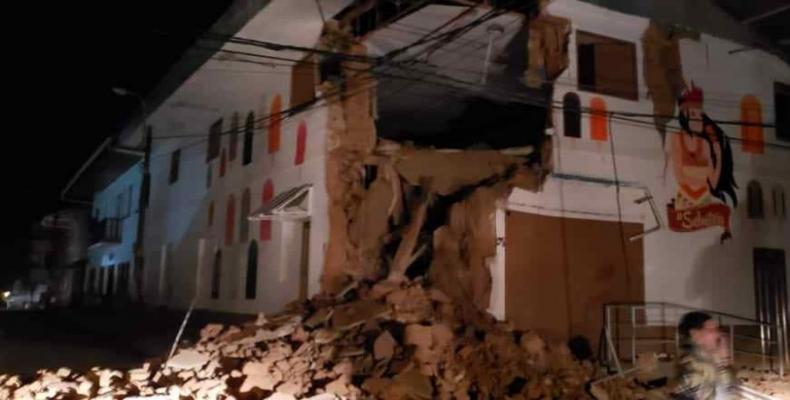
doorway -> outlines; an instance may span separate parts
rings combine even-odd
[[[621,230],[620,222],[547,216],[513,211],[507,211],[505,223],[505,308],[506,318],[514,323],[516,328],[533,330],[550,340],[565,340],[581,334],[596,348],[602,326],[604,304],[617,302],[644,302],[644,278],[643,245],[641,240],[631,241],[626,239],[643,231],[643,224],[623,222]]]
[[[766,338],[769,344],[773,342],[772,346],[782,346],[787,349],[788,341],[788,312],[787,279],[784,249],[755,248],[753,253],[754,265],[755,299],[757,319],[775,326],[776,330],[761,327],[761,336]]]

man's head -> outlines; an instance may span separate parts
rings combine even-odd
[[[688,343],[693,344],[703,350],[712,352],[717,348],[722,336],[717,322],[708,314],[701,312],[691,312],[684,315],[680,323],[678,328],[680,336]]]

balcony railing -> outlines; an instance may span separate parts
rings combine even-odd
[[[91,246],[95,245],[120,243],[122,239],[121,226],[121,220],[117,218],[107,218],[100,221],[93,220],[91,224]]]

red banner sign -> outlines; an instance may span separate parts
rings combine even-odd
[[[668,205],[667,212],[670,230],[680,232],[689,232],[715,226],[719,226],[723,227],[726,233],[730,233],[730,216],[731,210],[726,204],[718,203],[703,206],[690,208],[681,210],[675,210],[672,204]]]

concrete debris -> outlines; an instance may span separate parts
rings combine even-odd
[[[786,377],[780,377],[776,372],[750,367],[740,369],[736,376],[742,385],[773,397],[780,400],[790,400],[790,380]]]
[[[393,357],[395,352],[395,348],[398,344],[392,336],[389,331],[385,330],[379,335],[374,343],[374,358],[377,360],[389,360]]]
[[[379,282],[362,282],[343,298],[321,294],[303,303],[300,307],[258,323],[223,327],[215,325],[201,331],[201,338],[193,345],[180,349],[176,356],[163,366],[151,362],[126,372],[96,368],[89,371],[42,371],[30,382],[7,376],[0,377],[0,388],[8,399],[66,398],[77,399],[170,398],[204,400],[224,398],[229,399],[411,399],[528,398],[529,391],[552,394],[555,398],[571,399],[584,398],[584,385],[593,375],[592,365],[571,359],[568,350],[544,345],[535,334],[516,332],[484,315],[477,318],[479,325],[468,325],[453,317],[457,306],[445,293],[420,281],[407,280],[398,284]],[[543,365],[528,362],[536,353],[547,360]]]
[[[675,114],[676,103],[685,86],[683,70],[681,61],[679,39],[686,39],[699,40],[699,34],[676,26],[663,25],[651,20],[642,37],[643,53],[643,74],[653,106],[655,127],[660,134],[661,144],[664,144],[668,124],[672,121],[671,115]]]
[[[347,330],[352,329],[362,324],[371,319],[377,318],[385,314],[389,311],[385,304],[376,301],[368,300],[361,300],[355,302],[346,304],[337,308],[333,314],[332,319],[332,326],[340,330]]]
[[[296,400],[296,397],[287,393],[277,392],[267,397],[266,400]]]
[[[419,233],[425,221],[425,220],[430,199],[425,199],[414,207],[412,220],[406,226],[402,233],[402,238],[391,265],[388,279],[397,282],[399,282],[405,279],[406,270],[414,259],[413,256],[417,243]]]
[[[598,400],[629,400],[633,399],[648,400],[659,400],[670,399],[670,391],[668,387],[649,389],[641,382],[634,378],[628,377],[617,377],[592,385],[590,391],[594,398]]]
[[[207,364],[209,361],[208,355],[192,350],[183,350],[179,352],[171,359],[167,362],[167,366],[175,370],[195,370]]]
[[[428,376],[422,374],[416,370],[412,369],[399,373],[393,380],[393,385],[389,388],[390,398],[416,399],[431,399],[433,394],[433,387]]]
[[[502,176],[513,167],[524,162],[517,157],[503,154],[499,151],[489,150],[471,150],[448,153],[403,147],[398,155],[398,160],[395,164],[395,168],[405,181],[414,186],[419,186],[426,180],[430,182],[432,191],[440,195],[450,195],[462,188],[471,185],[477,184],[492,177]]]
[[[200,332],[201,341],[205,341],[210,340],[216,337],[221,333],[224,328],[224,326],[220,324],[207,324]]]
[[[525,72],[525,81],[528,86],[534,88],[541,88],[554,81],[568,66],[568,39],[570,32],[570,20],[546,14],[543,14],[529,22],[528,57],[528,66]]]

